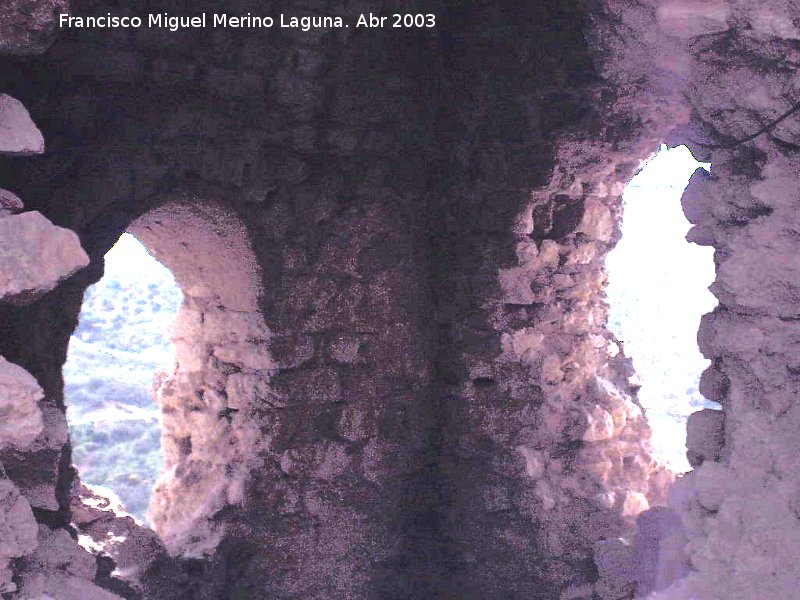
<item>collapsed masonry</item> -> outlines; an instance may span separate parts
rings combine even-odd
[[[625,599],[789,598],[800,581],[800,476],[797,471],[800,374],[800,154],[800,122],[789,113],[800,99],[800,4],[796,0],[594,1],[553,0],[501,7],[479,2],[404,3],[403,11],[437,12],[440,26],[434,30],[264,32],[54,31],[53,15],[66,8],[66,0],[13,0],[0,19],[3,83],[0,110],[0,188],[0,232],[0,591],[10,598],[460,598]],[[652,459],[647,423],[627,382],[633,371],[605,327],[604,258],[619,236],[622,190],[642,162],[663,141],[687,144],[714,174],[696,173],[683,199],[693,242],[716,248],[718,309],[703,319],[697,340],[712,365],[703,375],[701,391],[724,411],[702,411],[689,419],[688,448],[694,471],[676,481]],[[186,297],[175,332],[179,364],[158,382],[167,466],[150,509],[156,534],[111,510],[108,501],[83,488],[70,462],[61,370],[85,288],[102,275],[102,256],[125,230],[133,231],[176,276]],[[184,1],[147,9],[245,12],[260,9],[256,1]],[[73,15],[121,12],[114,2],[72,1]],[[311,15],[317,3],[284,2],[282,11]],[[355,23],[357,8],[330,10]]]

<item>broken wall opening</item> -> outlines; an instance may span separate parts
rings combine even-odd
[[[131,224],[121,244],[137,244],[135,262],[140,263],[148,252],[161,264],[162,284],[175,275],[165,317],[146,326],[171,333],[171,340],[141,356],[125,351],[126,343],[137,342],[120,335],[102,358],[102,368],[118,375],[112,393],[118,394],[121,381],[138,368],[144,357],[154,364],[157,358],[174,357],[166,370],[162,368],[148,385],[148,398],[138,397],[123,411],[117,398],[111,407],[95,406],[101,420],[147,419],[151,428],[140,446],[152,475],[158,474],[151,499],[127,507],[130,512],[146,519],[171,553],[197,557],[213,552],[225,529],[214,517],[224,507],[242,502],[247,477],[252,469],[258,434],[251,411],[252,400],[259,394],[265,395],[274,364],[266,348],[269,332],[259,311],[260,273],[244,226],[233,213],[213,204],[172,202],[150,211]],[[113,431],[92,426],[86,414],[71,409],[76,463],[91,484],[94,464],[114,451]],[[68,384],[68,402],[83,385],[92,395],[102,394],[91,386],[97,383],[96,363],[86,363],[86,348],[97,336],[98,323],[85,319],[76,332],[65,373]],[[131,301],[111,279],[109,297],[89,291],[89,301],[115,309],[114,302]],[[144,459],[128,455],[114,463],[123,469]],[[113,310],[100,325],[113,325],[121,316]],[[154,315],[142,309],[134,323],[150,320]],[[163,463],[154,457],[153,444],[159,445]],[[87,456],[86,437],[98,456]],[[145,289],[160,293],[159,284],[150,282]],[[124,268],[141,270],[141,263]],[[130,335],[143,337],[142,332],[133,331]],[[84,378],[70,381],[77,374]]]
[[[625,192],[621,240],[607,257],[609,317],[608,326],[621,342],[637,373],[638,397],[645,410],[652,432],[652,443],[657,455],[674,472],[684,472],[691,469],[686,457],[686,422],[690,414],[703,408],[719,408],[718,404],[705,399],[698,390],[700,375],[710,362],[700,354],[696,339],[701,316],[713,310],[718,302],[708,289],[715,278],[713,249],[687,243],[685,237],[691,225],[686,219],[681,208],[680,198],[693,172],[700,168],[709,169],[710,165],[697,162],[685,146],[670,149],[664,145],[628,185]]]
[[[169,551],[187,556],[199,556],[212,552],[220,540],[225,528],[213,518],[224,507],[241,503],[255,456],[259,433],[252,411],[254,398],[268,393],[268,382],[276,367],[266,347],[270,335],[259,309],[261,275],[245,228],[237,216],[215,204],[172,202],[150,211],[130,225],[129,231],[141,240],[151,253],[172,271],[185,296],[174,326],[175,368],[158,380],[154,394],[162,412],[163,430],[161,441],[165,465],[154,492],[147,516]]]
[[[153,400],[153,380],[156,373],[172,371],[174,360],[170,331],[182,301],[182,294],[170,271],[150,255],[142,244],[132,235],[124,234],[105,257],[105,273],[101,280],[86,290],[77,329],[71,337],[67,359],[64,367],[65,395],[73,458],[84,484],[104,486],[116,494],[130,514],[144,522],[152,490],[163,467],[160,411]]]

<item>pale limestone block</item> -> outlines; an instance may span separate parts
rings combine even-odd
[[[44,394],[36,379],[21,367],[13,364],[0,357],[0,448],[9,446],[24,449],[31,445],[44,428],[42,413],[38,406],[38,401],[42,399]]]
[[[89,258],[83,250],[76,234],[70,230],[54,226],[49,220],[39,213],[34,211],[0,219],[0,299],[17,304],[25,304],[53,288],[61,281],[89,264]]]
[[[0,154],[19,155],[29,155],[40,154],[44,152],[44,140],[42,134],[33,122],[27,110],[22,103],[12,97],[5,94],[0,94]]]

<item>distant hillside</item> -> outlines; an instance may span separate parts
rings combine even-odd
[[[73,459],[84,481],[113,488],[131,513],[143,520],[151,491],[163,463],[160,448],[159,411],[152,398],[152,384],[154,373],[169,367],[175,355],[168,337],[182,300],[182,295],[169,270],[152,258],[134,236],[125,234],[107,255],[105,277],[86,291],[78,328],[71,339],[67,362],[64,368],[68,417],[73,445]]]

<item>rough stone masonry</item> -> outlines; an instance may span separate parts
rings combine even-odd
[[[522,3],[464,0],[341,2],[318,0],[6,0],[0,8],[0,527],[0,594],[9,599],[526,599],[793,599],[800,584],[800,477],[795,460],[800,450],[800,185],[800,4],[795,0],[549,0]],[[687,443],[693,471],[677,478],[652,457],[647,420],[628,381],[634,373],[606,325],[604,257],[618,240],[624,186],[662,141],[687,145],[713,172],[695,174],[681,202],[693,227],[688,241],[715,247],[717,309],[703,318],[697,341],[712,365],[702,376],[702,392],[724,408],[690,418]],[[149,509],[154,530],[142,527],[83,485],[71,462],[61,370],[85,288],[102,277],[104,253],[128,229],[175,274],[186,298],[175,328],[177,365],[156,384],[167,464]],[[135,19],[151,13],[288,16],[337,27],[59,27],[60,17]],[[366,13],[388,17],[385,27],[355,27]]]

